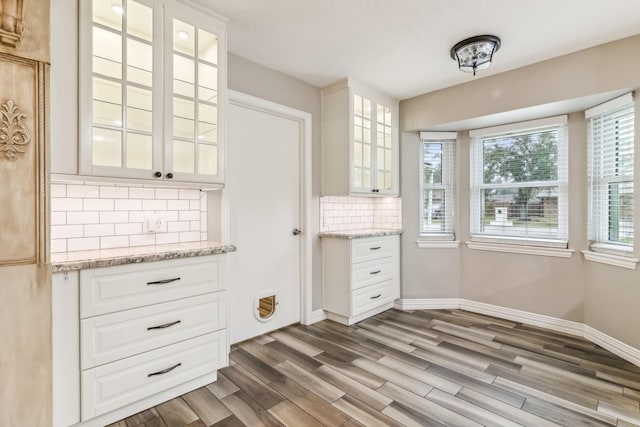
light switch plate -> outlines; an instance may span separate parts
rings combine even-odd
[[[145,217],[145,232],[150,233],[155,233],[161,231],[164,223],[164,219],[161,214],[151,214],[146,216]]]

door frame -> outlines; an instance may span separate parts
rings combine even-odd
[[[285,118],[298,122],[300,130],[299,170],[300,184],[299,197],[300,203],[299,226],[302,230],[300,237],[300,323],[307,325],[313,323],[312,308],[312,260],[311,207],[312,185],[312,114],[234,90],[228,90],[229,106],[233,105]],[[228,191],[233,191],[226,184],[223,199],[223,228],[224,240],[228,241],[229,231],[229,204],[226,195]],[[228,148],[225,152],[225,158],[229,151]]]

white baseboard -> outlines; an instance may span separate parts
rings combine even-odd
[[[327,318],[326,313],[323,309],[319,309],[314,311],[311,313],[311,324],[319,322],[326,319]]]
[[[635,348],[600,331],[585,324],[584,329],[584,337],[589,340],[637,366],[640,366],[640,349]]]
[[[395,301],[394,308],[405,311],[413,310],[446,309],[459,309],[459,298],[431,298],[429,299],[399,299]]]
[[[557,318],[545,315],[490,304],[462,299],[459,302],[460,309],[501,318],[548,329],[580,337],[584,337],[584,324]]]
[[[400,299],[395,301],[394,308],[405,311],[414,310],[459,309],[478,313],[540,327],[584,338],[594,343],[637,366],[640,366],[640,350],[610,336],[590,326],[578,322],[570,321],[549,316],[510,308],[463,299],[453,298],[435,298],[431,299]]]

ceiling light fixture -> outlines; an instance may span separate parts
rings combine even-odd
[[[462,41],[453,46],[450,51],[451,58],[457,61],[460,71],[476,74],[476,70],[485,69],[490,65],[494,53],[500,48],[501,44],[500,38],[490,35],[482,35],[469,38]]]

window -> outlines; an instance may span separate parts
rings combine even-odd
[[[589,122],[589,153],[588,157],[589,191],[589,234],[593,250],[625,250],[630,252],[633,248],[634,230],[633,224],[634,218],[633,206],[634,202],[634,107],[632,95],[628,94],[586,111],[585,115]]]
[[[568,169],[567,156],[566,116],[562,116],[521,123],[471,131],[471,240],[539,246],[567,247],[567,173]]]
[[[421,132],[421,140],[422,140],[420,157],[421,173],[421,216],[420,233],[422,239],[445,240],[455,240],[454,232],[455,204],[455,183],[456,161],[455,156],[456,132]]]

